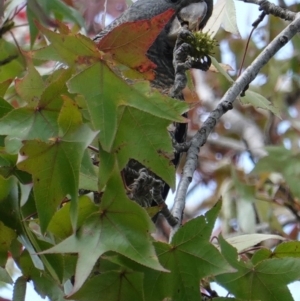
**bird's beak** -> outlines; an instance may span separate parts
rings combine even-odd
[[[182,24],[187,24],[189,29],[189,30],[194,31],[199,29],[201,22],[204,18],[206,14],[207,10],[207,6],[205,2],[199,2],[197,3],[193,3],[181,9],[176,16],[173,21],[170,28],[169,35],[168,33],[169,38],[172,38],[176,39],[179,32],[181,28]]]

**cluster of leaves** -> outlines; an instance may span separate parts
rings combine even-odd
[[[154,231],[154,226],[145,209],[128,199],[125,192],[121,172],[130,158],[136,159],[174,187],[175,171],[169,160],[172,155],[172,148],[166,127],[172,122],[186,122],[180,115],[188,109],[187,105],[167,97],[152,89],[146,79],[152,79],[152,65],[145,56],[146,51],[173,13],[169,11],[149,21],[125,24],[97,45],[81,34],[74,34],[63,24],[56,22],[60,32],[54,32],[30,20],[32,42],[39,30],[51,44],[37,50],[20,54],[12,43],[0,38],[0,45],[6,51],[0,52],[0,61],[15,52],[19,57],[2,66],[0,77],[0,281],[12,284],[12,279],[4,267],[9,253],[23,273],[14,283],[14,301],[23,300],[26,290],[26,282],[32,279],[37,293],[55,300],[99,300],[162,300],[167,297],[176,300],[200,300],[200,280],[207,279],[201,286],[209,292],[209,287],[205,283],[215,280],[237,298],[213,298],[217,300],[293,300],[286,285],[300,277],[299,244],[295,242],[282,243],[273,252],[263,249],[249,256],[238,256],[250,247],[268,238],[281,239],[273,235],[240,237],[229,243],[219,236],[219,249],[211,243],[210,238],[221,207],[221,202],[205,214],[188,222],[175,234],[170,243],[155,242],[150,234]],[[61,61],[65,66],[42,76],[37,70],[42,61]],[[55,13],[54,7],[61,1],[53,1],[49,7],[42,1],[28,1],[28,14],[34,13],[32,4],[37,3],[40,10]],[[98,191],[101,196],[100,204],[95,204],[92,195],[78,195],[79,190]],[[99,149],[94,165],[91,161],[90,144]],[[120,76],[121,72],[132,80],[138,76],[139,81],[130,85]],[[73,10],[67,10],[67,17],[74,16]],[[43,15],[40,11],[36,11],[36,17]],[[144,34],[147,25],[150,29]]]

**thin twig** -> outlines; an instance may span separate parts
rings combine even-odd
[[[153,184],[153,188],[152,192],[153,198],[160,208],[161,208],[160,213],[164,215],[165,218],[171,227],[174,227],[178,222],[178,220],[172,215],[167,206],[163,198],[162,197],[161,190],[162,182],[159,180],[155,180]]]
[[[201,146],[205,144],[208,136],[214,128],[221,116],[231,109],[235,100],[255,78],[263,66],[265,66],[268,62],[275,54],[279,50],[298,32],[300,31],[300,14],[297,14],[295,20],[284,29],[261,53],[254,61],[235,82],[229,90],[224,95],[216,109],[212,111],[200,130],[194,136],[191,141],[191,146],[188,151],[185,165],[183,169],[182,177],[179,183],[174,202],[174,206],[172,212],[175,218],[179,220],[179,224],[172,228],[170,236],[170,241],[180,226],[184,209],[187,190],[197,166],[198,160],[198,154]]]
[[[250,33],[247,41],[245,50],[243,56],[242,61],[238,74],[239,77],[242,72],[243,67],[245,60],[245,59],[248,49],[250,40],[251,40],[252,35],[254,31],[257,27],[263,20],[266,15],[265,11],[264,13],[263,11],[258,18],[252,25],[253,27]]]
[[[99,153],[99,149],[91,145],[89,145],[88,148],[93,151],[97,153]]]

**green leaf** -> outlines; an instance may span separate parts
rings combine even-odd
[[[58,285],[56,281],[52,278],[44,271],[37,269],[33,264],[30,256],[26,248],[19,259],[18,264],[21,270],[24,277],[33,281],[34,288],[39,295],[43,298],[47,297],[51,300],[60,301],[64,301],[64,293],[60,286]]]
[[[5,116],[0,120],[0,135],[9,135],[12,137],[23,139],[40,139],[44,141],[57,134],[57,122],[58,110],[54,111],[48,110],[45,108],[40,111],[37,111],[36,110],[25,107],[23,108],[19,108],[12,111]]]
[[[6,226],[14,230],[16,230],[17,233],[21,233],[21,225],[20,227],[21,222],[19,219],[19,214],[20,209],[18,197],[18,193],[19,193],[16,179],[12,178],[10,178],[10,183],[8,190],[10,191],[6,192],[5,197],[1,200],[0,205],[0,219],[5,225]]]
[[[85,27],[84,20],[81,14],[76,10],[70,6],[66,5],[63,1],[55,0],[50,1],[44,0],[36,1],[38,0],[28,0],[27,13],[30,31],[31,45],[33,45],[38,33],[40,25],[35,24],[37,20],[45,25],[49,27],[57,27],[57,21],[52,20],[52,13],[54,14],[54,18],[60,20],[64,20],[73,22],[83,28]]]
[[[78,260],[76,268],[75,283],[72,293],[78,291],[89,275],[98,258],[104,253],[108,251],[115,251],[141,264],[153,269],[164,270],[159,263],[152,245],[150,241],[149,233],[153,230],[153,225],[145,210],[132,201],[128,200],[123,191],[123,183],[116,167],[115,171],[108,183],[100,203],[99,212],[93,214],[88,217],[78,232],[52,248],[46,251],[46,253],[78,253]]]
[[[271,258],[272,254],[272,251],[267,249],[261,249],[257,251],[256,251],[253,256],[252,255],[251,261],[254,265],[266,259]]]
[[[50,45],[46,47],[36,51],[32,53],[33,57],[38,59],[60,61],[70,66],[76,65],[77,67],[82,64],[85,65],[89,65],[94,62],[102,59],[102,53],[97,49],[96,45],[92,40],[85,36],[80,34],[74,34],[56,33],[50,30],[45,28],[38,24],[38,27],[51,43]],[[84,84],[89,84],[85,79]]]
[[[1,118],[11,111],[13,108],[12,106],[1,97],[0,98],[0,118]]]
[[[29,25],[30,37],[30,43],[32,47],[38,35],[38,29],[35,23],[38,20],[44,24],[48,25],[49,26],[54,26],[56,25],[54,21],[53,22],[50,16],[49,12],[46,12],[41,5],[42,3],[41,1],[33,0],[28,0],[27,7],[27,17]]]
[[[18,138],[11,136],[6,136],[4,142],[5,140],[5,149],[7,153],[12,154],[18,154],[23,144],[22,145],[22,140],[19,138]]]
[[[38,34],[38,30],[34,22],[36,19],[40,19],[41,18],[37,18],[36,15],[29,5],[26,6],[26,11],[28,23],[29,25],[30,40],[30,44],[32,47],[36,39]],[[29,1],[30,4],[33,1]]]
[[[70,99],[66,98],[58,120],[62,136],[56,137],[47,143],[40,141],[26,141],[21,150],[21,154],[27,158],[18,164],[19,168],[32,174],[33,178],[36,205],[40,220],[41,229],[44,234],[51,219],[57,208],[67,194],[70,194],[73,206],[71,210],[71,218],[73,227],[75,227],[77,215],[76,211],[77,205],[77,196],[80,166],[85,149],[92,141],[95,137],[96,133],[91,131],[86,125],[80,125],[78,122],[78,109]],[[73,115],[68,113],[73,111]]]
[[[45,88],[45,85],[43,80],[41,76],[35,68],[31,62],[29,62],[28,65],[27,70],[28,70],[26,75],[25,75],[23,79],[17,79],[15,82],[16,91],[22,99],[23,100],[27,102],[29,107],[31,108],[35,108],[38,104],[39,99],[41,96]]]
[[[279,258],[290,257],[295,258],[299,258],[300,256],[300,242],[298,241],[291,241],[289,242],[284,242],[278,245],[275,249],[272,254],[272,257]]]
[[[164,96],[154,89],[151,89],[149,83],[145,82],[140,82],[134,85],[129,85],[123,80],[109,69],[105,64],[96,63],[73,77],[68,83],[70,93],[78,93],[85,96],[91,121],[95,129],[101,130],[100,137],[101,144],[104,150],[110,151],[114,141],[118,125],[118,108],[124,106],[129,106],[137,109],[141,111],[163,119],[171,121],[183,122],[186,120],[180,115],[188,109],[187,105],[177,100]],[[89,77],[91,80],[87,82],[84,80]]]
[[[92,191],[98,191],[98,167],[93,165],[90,155],[88,151],[85,151],[82,161],[81,167],[80,171],[79,186],[80,189],[84,189]]]
[[[12,176],[14,176],[23,184],[27,184],[32,182],[31,176],[27,173],[23,171],[18,169],[16,165],[17,164],[18,156],[16,155],[12,155],[5,153],[5,151],[0,148],[0,174],[3,178],[7,179]]]
[[[0,176],[0,202],[4,200],[9,194],[12,184],[13,184],[11,179],[6,179],[2,176]],[[1,163],[1,159],[0,161],[0,169],[1,173],[2,173],[1,168],[2,168]]]
[[[74,256],[74,254],[65,254],[63,255],[64,263],[64,281],[68,281],[74,277],[76,269],[77,256]]]
[[[24,276],[19,276],[21,277],[18,277],[14,284],[13,294],[13,298],[12,301],[25,301],[26,290],[27,280]]]
[[[159,242],[155,242],[156,252],[160,261],[164,267],[171,271],[170,273],[165,273],[147,270],[145,274],[145,296],[146,300],[158,301],[168,297],[175,301],[182,300],[196,301],[200,300],[200,294],[199,283],[201,278],[230,271],[230,267],[219,252],[215,246],[210,243],[210,237],[217,217],[220,210],[221,203],[219,202],[216,206],[209,211],[203,216],[198,217],[184,224],[174,236],[171,244],[167,244]]]
[[[112,300],[120,301],[137,300],[142,301],[144,300],[143,287],[143,275],[144,274],[124,269],[120,269],[117,271],[102,273],[94,277],[90,281],[89,279],[80,290],[74,294],[68,297],[67,299],[82,301],[114,301]]]
[[[13,281],[10,276],[6,269],[1,267],[0,265],[0,281],[5,283],[12,284],[13,282]]]
[[[99,178],[99,189],[100,191],[103,190],[107,182],[111,176],[114,171],[116,160],[116,156],[107,152],[104,151],[100,145],[99,152],[99,157],[101,164],[100,164],[98,180]]]
[[[64,2],[57,0],[47,1],[44,0],[44,4],[47,12],[52,11],[57,19],[71,21],[83,28],[85,27],[85,23],[83,18],[81,14],[76,10],[70,6],[66,5]]]
[[[25,219],[22,214],[22,211],[20,205],[20,200],[19,198],[21,194],[19,188],[16,178],[11,178],[12,182],[11,188],[6,198],[0,202],[0,219],[6,226],[10,228],[18,234],[18,238],[23,246],[28,250],[36,268],[43,269],[43,264],[40,258],[36,253],[36,251],[33,246],[34,242],[34,236],[31,231],[28,231],[28,227],[24,221]],[[13,239],[12,243],[15,241]],[[8,257],[6,255],[5,259]]]
[[[300,187],[298,179],[300,175],[300,153],[289,150],[281,146],[274,146],[270,147],[265,148],[269,155],[260,159],[256,165],[252,173],[256,174],[277,172],[281,173],[292,192],[296,197],[300,198]]]
[[[171,142],[166,129],[171,121],[181,122],[185,120],[180,116],[187,108],[186,104],[162,95],[156,91],[151,89],[148,83],[142,82],[131,87],[110,70],[106,65],[97,63],[86,69],[71,79],[68,84],[70,92],[85,95],[87,108],[90,115],[90,119],[95,129],[100,130],[99,138],[103,151],[116,153],[118,158],[120,168],[123,168],[130,158],[134,158],[164,179],[170,186],[174,186],[174,166],[170,163],[170,159],[173,155]],[[91,78],[91,80],[82,85],[86,78]]]
[[[132,157],[147,167],[164,180],[172,187],[175,187],[175,168],[170,159],[173,158],[173,150],[168,132],[166,131],[169,121],[150,115],[130,107],[126,107],[120,115],[120,120],[113,147],[113,150],[118,160],[120,168],[123,168]]]
[[[61,209],[56,212],[48,226],[48,230],[60,240],[62,240],[72,235],[73,231],[70,219],[70,203],[68,203],[61,208]],[[91,201],[89,197],[85,196],[80,196],[78,202],[78,219],[77,224],[78,228],[82,226],[85,220],[93,213],[98,212],[98,207]]]
[[[226,78],[229,83],[233,84],[234,82],[234,81],[222,66],[216,59],[217,58],[211,57],[210,56],[213,65],[218,71],[220,73]]]
[[[2,82],[0,82],[0,96],[1,98],[4,97],[5,94],[7,90],[12,82],[12,79],[8,79]]]
[[[217,282],[238,298],[249,300],[280,301],[278,300],[292,301],[293,299],[287,285],[292,282],[298,280],[300,276],[300,258],[282,258],[268,259],[261,261],[254,265],[250,261],[246,262],[237,259],[237,251],[220,236],[219,239],[222,253],[227,260],[237,271],[233,273],[228,273],[216,276]]]
[[[262,95],[250,90],[248,90],[244,93],[246,93],[244,97],[241,97],[241,103],[246,104],[250,104],[254,106],[256,108],[261,108],[270,111],[274,114],[279,118],[281,118],[280,115],[279,109],[276,107],[268,100],[263,96]]]
[[[59,115],[58,122],[60,127],[60,131],[59,132],[60,136],[63,136],[74,133],[82,124],[82,116],[78,108],[78,107],[74,101],[68,97],[64,96],[63,99],[64,99],[64,103],[62,107],[62,109]]]
[[[35,69],[29,64],[27,75],[23,79],[18,81],[16,85],[19,94],[28,104],[24,107],[13,110],[0,119],[0,135],[9,135],[14,138],[27,139],[38,139],[45,141],[58,134],[58,127],[57,120],[62,104],[61,94],[65,92],[66,88],[65,84],[67,79],[71,76],[71,69],[63,69],[56,71],[52,77],[50,77],[50,82],[45,83]]]
[[[16,232],[12,229],[4,225],[4,224],[1,220],[0,223],[0,234],[1,232],[0,241],[0,253],[2,253],[7,252],[13,239],[15,239],[17,236]]]
[[[32,189],[32,185],[25,185],[19,184],[20,204],[23,216],[26,218],[29,216],[32,216],[36,214],[36,208],[34,199],[34,195]]]
[[[63,283],[64,267],[64,261],[63,254],[43,254],[43,263],[45,264],[45,259],[47,262],[47,266],[45,265],[46,269],[46,271],[49,266],[52,271],[52,275],[51,276],[55,275],[57,282],[61,284]],[[52,247],[53,246],[52,242],[51,244],[47,242],[40,239],[36,240],[36,245],[37,243],[38,247],[37,251],[41,251],[46,250]]]
[[[0,77],[0,82],[3,82],[9,79],[15,78],[17,76],[23,71],[24,71],[25,67],[23,62],[19,57],[19,52],[17,48],[14,44],[10,43],[3,39],[0,39],[0,62],[2,61],[9,60],[9,62],[1,65],[0,68],[1,68]]]

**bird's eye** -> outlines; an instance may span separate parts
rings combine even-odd
[[[181,0],[169,0],[169,2],[174,3],[176,3],[180,1]]]

